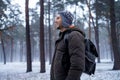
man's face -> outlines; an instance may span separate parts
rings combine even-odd
[[[60,29],[62,26],[61,27],[62,23],[62,19],[60,15],[58,15],[60,14],[56,15],[55,20],[55,27],[56,29]]]

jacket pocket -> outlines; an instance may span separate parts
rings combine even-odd
[[[69,54],[65,53],[64,55],[63,53],[62,61],[62,65],[65,71],[65,72],[69,72],[68,71],[70,67],[70,59]]]
[[[61,73],[63,71],[62,64],[62,60],[63,54],[59,51],[58,50],[56,55],[55,55],[54,68],[56,70],[54,70],[56,74]]]

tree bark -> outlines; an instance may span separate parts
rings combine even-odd
[[[114,0],[110,0],[110,18],[111,32],[111,37],[112,45],[114,56],[114,63],[113,70],[120,70],[120,54],[118,46],[118,42],[116,33],[115,20],[115,8],[113,7],[115,7],[114,3],[115,4]]]
[[[2,35],[1,37],[1,42],[3,53],[4,64],[6,64],[6,55],[5,51],[4,42],[2,38]]]
[[[11,56],[10,61],[13,62],[13,45],[14,47],[13,42],[13,37],[11,40]]]
[[[107,24],[108,36],[108,41],[110,45],[109,46],[111,57],[112,62],[113,60],[113,53],[111,40],[111,32],[109,24],[110,24],[109,20],[107,18],[106,22],[107,20]]]
[[[40,59],[41,63],[40,68],[41,66],[40,71],[42,73],[46,72],[45,71],[45,59],[44,46],[44,7],[43,3],[44,5],[44,0],[39,0],[40,2]]]
[[[51,33],[50,20],[50,8],[51,4],[50,0],[49,0],[48,4],[48,8],[49,20],[49,64],[51,64],[52,60],[52,54],[51,49],[52,51],[51,44]]]
[[[27,72],[33,71],[32,70],[32,65],[31,52],[31,47],[30,36],[30,32],[29,19],[29,7],[28,9],[29,4],[29,0],[26,0],[25,6],[25,10],[26,22],[26,45],[27,51],[26,49],[27,53]]]
[[[96,9],[95,7],[96,11],[96,26],[94,26],[95,34],[95,38],[96,42],[97,50],[99,56],[98,59],[98,63],[100,63],[100,54],[99,41],[99,33],[98,20],[98,10],[97,3],[98,5],[98,0],[96,0]]]
[[[89,23],[88,21],[89,29],[89,33],[88,31],[89,37],[88,35],[89,39],[91,39],[91,20],[90,22],[91,18],[91,14],[90,5],[90,0],[89,1],[88,3],[88,0],[86,0],[86,2],[89,12]]]
[[[23,60],[23,41],[24,40],[20,41],[20,62],[24,61]]]

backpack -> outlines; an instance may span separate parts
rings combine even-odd
[[[96,67],[96,63],[95,60],[97,56],[98,58],[98,54],[95,46],[91,40],[89,39],[85,39],[85,71],[84,72],[89,75],[96,73],[95,72]]]
[[[89,75],[96,73],[95,72],[96,64],[95,60],[97,56],[98,58],[98,54],[95,46],[91,40],[89,39],[85,39],[85,68],[84,73],[88,74]],[[68,45],[68,40],[67,42],[69,33],[67,33],[66,35],[65,33],[64,40],[65,44]],[[66,45],[66,47],[67,47],[67,46]]]

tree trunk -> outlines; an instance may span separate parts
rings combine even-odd
[[[74,24],[76,24],[77,20],[77,16],[76,12],[77,8],[77,5],[75,5],[75,19]]]
[[[52,50],[51,45],[51,33],[50,20],[50,8],[51,4],[50,0],[49,0],[48,4],[48,8],[49,20],[49,64],[51,64],[52,60],[52,55],[51,48]]]
[[[111,35],[112,45],[114,56],[114,63],[113,70],[120,70],[120,54],[118,46],[118,42],[116,33],[115,20],[115,11],[114,6],[115,8],[114,2],[115,4],[114,0],[110,0],[110,19],[111,31]]]
[[[11,40],[11,56],[10,61],[13,62],[13,37]]]
[[[96,0],[96,27],[94,27],[95,33],[95,37],[97,49],[99,55],[98,59],[98,63],[100,63],[100,56],[99,43],[99,33],[98,20],[98,8],[97,3],[98,5],[98,0]]]
[[[45,59],[46,57],[45,61],[47,61],[49,58],[48,48],[49,49],[48,43],[48,39],[47,39],[49,34],[48,33],[48,27],[43,28],[45,29],[45,36],[44,34],[45,38],[45,44],[44,42],[45,46],[45,54],[46,52]],[[46,14],[47,18],[45,20],[46,25],[48,26],[47,20],[48,22],[48,16],[47,15],[49,14]]]
[[[45,59],[44,46],[44,7],[43,3],[44,5],[44,0],[39,0],[40,2],[40,59],[41,63],[40,67],[41,65],[40,72],[43,73],[45,72]]]
[[[20,41],[20,62],[24,61],[23,60],[23,41]]]
[[[2,38],[2,35],[1,37],[1,42],[3,53],[4,64],[6,64],[6,55],[5,51],[4,42]]]
[[[88,31],[89,37],[88,35],[89,39],[91,39],[91,23],[90,18],[91,20],[91,15],[90,4],[90,0],[89,1],[88,3],[88,0],[86,0],[86,2],[89,12],[89,23],[88,21],[89,29],[89,33]]]
[[[92,23],[95,31],[95,39],[97,48],[98,56],[99,54],[98,61],[100,64],[100,56],[99,43],[99,34],[98,21],[98,12],[97,8],[99,7],[96,6],[96,27],[95,25],[93,17],[91,12],[90,5],[90,0],[89,1],[89,2],[86,0],[87,5],[89,9],[89,37],[91,40],[91,25],[90,27],[91,24],[90,19],[92,19]],[[96,0],[96,4],[97,6],[98,1]]]
[[[110,41],[108,41],[110,45],[109,46],[111,57],[112,62],[113,60],[113,53],[111,40],[111,33],[109,25],[109,20],[108,19],[106,20],[108,25],[107,24],[108,36],[108,40]]]
[[[90,5],[90,0],[89,0],[88,4],[89,14],[89,39],[91,39],[91,20],[90,22],[91,18],[91,14]]]
[[[118,42],[119,51],[120,53],[120,21],[118,21],[117,23],[116,21],[116,26],[117,28],[116,29]]]
[[[31,47],[30,36],[30,32],[29,19],[29,7],[28,9],[29,4],[29,0],[26,0],[25,6],[25,10],[26,20],[26,45],[27,51],[26,49],[27,53],[27,72],[33,71],[32,70],[32,66],[31,53]]]

